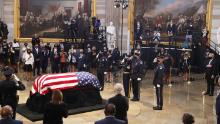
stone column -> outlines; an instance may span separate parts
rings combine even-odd
[[[2,20],[3,8],[3,0],[0,0],[0,17]]]

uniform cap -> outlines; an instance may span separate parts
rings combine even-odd
[[[7,66],[4,70],[4,75],[7,76],[11,75],[15,72],[14,71],[12,68],[8,67]]]

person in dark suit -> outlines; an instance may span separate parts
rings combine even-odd
[[[34,47],[36,45],[40,45],[40,39],[37,35],[36,33],[32,39],[32,47]]]
[[[103,119],[95,122],[95,124],[126,124],[126,122],[122,120],[116,119],[114,115],[115,115],[116,109],[114,104],[112,104],[108,103],[105,107],[105,108],[104,112],[106,117]]]
[[[153,110],[162,110],[163,106],[163,84],[164,72],[165,68],[163,64],[163,60],[164,60],[163,56],[159,56],[157,60],[158,64],[155,70],[154,81],[153,79],[153,84],[156,89],[157,105],[158,106],[153,107]]]
[[[214,53],[210,52],[208,56],[208,58],[206,64],[205,78],[207,82],[207,89],[205,93],[203,94],[206,95],[213,96],[214,92],[214,85],[215,87],[214,81],[216,74],[216,65],[214,57]]]
[[[141,59],[140,58],[140,51],[136,50],[135,49],[134,55],[131,61],[131,80],[133,92],[133,99],[130,100],[135,101],[139,101],[140,99],[140,83],[143,76],[143,63]]]
[[[97,59],[98,64],[97,71],[97,77],[99,81],[101,86],[101,90],[104,90],[104,78],[105,74],[107,74],[106,70],[107,68],[107,58],[108,57],[104,56],[103,52],[100,52]]]
[[[33,49],[34,63],[33,72],[33,76],[35,76],[35,70],[37,70],[37,75],[40,75],[40,70],[41,64],[40,66],[41,54],[42,54],[40,46],[37,44],[36,44]]]
[[[120,120],[124,120],[126,123],[127,124],[128,124],[127,114],[128,108],[129,110],[129,105],[128,98],[122,95],[122,92],[123,88],[122,84],[118,83],[116,85],[115,83],[114,89],[116,93],[116,95],[108,100],[108,103],[110,103],[114,104],[116,108],[116,112],[115,117]]]
[[[125,95],[126,97],[130,97],[130,79],[131,65],[131,57],[127,55],[126,54],[123,60],[123,65],[124,63],[123,70],[123,83]]]
[[[68,114],[67,106],[66,105],[63,101],[63,95],[61,91],[59,90],[54,90],[52,94],[52,98],[51,102],[47,104],[45,108],[46,108],[44,112],[43,123],[44,124],[63,124],[63,117],[66,118],[67,118]]]
[[[7,40],[3,40],[2,47],[2,54],[4,58],[3,61],[4,65],[8,65],[9,63],[8,59],[9,57],[9,44],[8,46]]]
[[[53,74],[54,73],[59,73],[60,71],[59,72],[60,68],[59,70],[60,60],[60,55],[57,47],[54,47],[50,55],[51,69]]]
[[[80,52],[80,54],[78,58],[77,57],[78,66],[77,64],[78,71],[87,71],[87,67],[88,63],[87,65],[86,55],[83,53],[83,49],[81,49]]]
[[[46,73],[48,65],[48,60],[50,55],[50,51],[46,48],[46,46],[42,48],[41,58],[40,62],[41,60],[41,65],[42,73]]]
[[[16,115],[16,109],[18,102],[19,96],[17,94],[17,90],[21,90],[21,91],[25,90],[25,86],[24,85],[15,74],[13,74],[14,72],[12,71],[14,70],[9,67],[5,67],[4,70],[4,74],[6,78],[6,80],[1,81],[0,84],[0,102],[1,106],[10,105],[13,109],[13,113],[12,118],[15,119]]]
[[[12,106],[7,105],[5,106],[1,109],[1,115],[2,119],[0,120],[0,124],[23,124],[23,122],[21,121],[12,119],[13,111],[11,107]]]
[[[216,110],[217,120],[217,124],[220,124],[220,92],[217,96],[216,101],[216,106],[215,104]],[[219,84],[220,86],[220,82],[218,82]]]

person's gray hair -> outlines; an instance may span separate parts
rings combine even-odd
[[[116,83],[114,86],[114,90],[117,94],[121,94],[123,90],[123,87],[121,83]]]

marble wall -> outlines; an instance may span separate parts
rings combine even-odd
[[[2,20],[3,8],[3,0],[0,0],[0,17]]]
[[[217,40],[217,31],[219,27],[220,29],[220,22],[219,24],[220,20],[220,0],[213,0],[213,4],[212,6],[213,8],[211,16],[212,16],[212,20],[211,31],[211,40],[212,41],[215,43],[219,45],[220,45],[220,41]],[[212,44],[212,42],[211,43],[211,44],[213,47],[214,50],[216,48],[214,44]],[[220,47],[217,48],[217,49],[220,54]]]
[[[14,0],[1,0],[2,4],[1,3],[2,7],[2,12],[3,10],[2,15],[2,19],[8,26],[9,33],[8,38],[8,42],[12,41],[13,40],[14,26]]]

